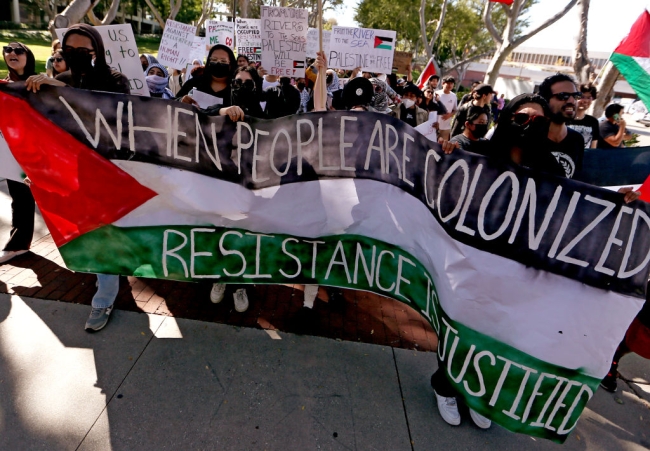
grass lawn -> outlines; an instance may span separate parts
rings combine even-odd
[[[35,56],[36,62],[36,73],[45,73],[45,64],[51,53],[50,33],[40,31],[32,32],[17,30],[0,30],[0,46],[6,45],[10,42],[20,42],[28,46]],[[140,53],[150,53],[157,56],[159,44],[159,39],[150,37],[135,37]],[[7,75],[8,71],[4,59],[0,59],[0,79],[4,79]]]

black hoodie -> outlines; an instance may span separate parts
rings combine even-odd
[[[18,73],[7,65],[9,72],[8,76],[4,79],[7,81],[11,81],[15,82],[20,81],[25,81],[29,76],[36,75],[35,68],[35,59],[34,55],[29,48],[25,45],[21,43],[17,42],[10,42],[10,44],[16,44],[25,50],[27,59],[25,68],[22,75],[18,75]],[[3,54],[5,62],[6,64],[7,55]]]
[[[101,36],[94,27],[86,24],[75,24],[68,29],[65,34],[62,43],[62,47],[65,51],[66,42],[70,35],[76,34],[88,37],[92,42],[96,54],[92,71],[83,75],[74,73],[70,70],[58,75],[56,79],[63,82],[72,87],[89,90],[117,93],[130,94],[130,89],[128,79],[125,75],[112,69],[107,65],[105,57],[105,50]]]

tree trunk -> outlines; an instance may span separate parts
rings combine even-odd
[[[578,4],[580,25],[579,33],[576,40],[576,44],[573,55],[573,66],[576,77],[579,83],[584,84],[589,82],[590,76],[593,72],[593,68],[588,57],[587,42],[587,35],[588,15],[590,4],[590,0],[578,0]]]
[[[49,30],[53,37],[56,38],[55,28],[68,28],[73,25],[79,23],[86,15],[93,5],[93,3],[89,0],[73,0],[65,9],[62,13],[58,14],[50,21]]]
[[[603,113],[606,107],[611,101],[614,94],[614,86],[620,74],[619,70],[609,60],[602,70],[602,75],[598,81],[598,96],[596,100],[592,105],[590,114],[595,117],[600,117]]]
[[[425,8],[426,10],[426,0],[421,0],[419,12],[420,24],[422,41],[424,45],[424,49],[427,55],[427,57],[429,60],[432,56],[432,48],[429,44],[426,29]]]
[[[243,18],[248,18],[249,14],[250,0],[239,0],[239,6],[240,12],[239,16]]]
[[[508,44],[504,43],[495,53],[487,69],[484,79],[484,83],[494,86],[500,73],[500,69],[514,48],[513,46]]]
[[[152,4],[151,0],[145,0],[146,3],[152,13],[154,17],[161,27],[162,30],[164,30],[166,22],[162,17],[160,13],[156,7]]]
[[[117,15],[120,4],[120,0],[113,0],[109,9],[104,15],[102,20],[98,19],[94,13],[93,9],[97,2],[95,2],[89,10],[87,14],[88,18],[94,26],[106,25],[110,25],[115,19]]]

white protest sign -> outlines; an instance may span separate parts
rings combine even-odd
[[[316,53],[319,49],[319,42],[318,29],[314,28],[309,28],[308,30],[307,39],[306,56],[310,58],[316,58],[317,54]],[[327,56],[329,53],[330,47],[331,31],[327,30],[323,30],[323,50]]]
[[[119,25],[107,25],[94,27],[100,34],[102,38],[105,50],[106,63],[112,68],[122,73],[128,78],[131,94],[145,96],[149,96],[149,90],[146,84],[145,77],[140,60],[137,45],[134,36],[132,28],[130,24],[121,24]],[[55,31],[59,40],[63,42],[63,36],[68,29],[56,29]]]
[[[396,31],[334,26],[332,30],[328,60],[328,67],[349,70],[359,67],[364,71],[377,73],[390,74],[392,70],[393,57],[396,39]]]
[[[163,34],[160,44],[157,58],[160,63],[178,70],[181,70],[186,67],[196,32],[196,27],[168,19]]]
[[[261,49],[262,45],[261,36],[261,19],[254,19],[236,18],[235,25],[235,30],[237,51],[237,55],[245,55],[252,62],[261,62]]]
[[[208,53],[206,46],[207,38],[196,36],[194,36],[192,45],[188,54],[186,65],[187,70],[191,70],[192,62],[196,59],[201,61],[202,65],[205,63],[205,59]]]
[[[210,48],[215,45],[219,44],[224,45],[232,49],[234,48],[234,35],[235,31],[233,22],[228,22],[209,20],[205,24],[206,34],[206,46]]]
[[[301,9],[261,6],[262,30],[262,65],[269,75],[273,75],[293,77],[304,77],[305,71],[306,48],[308,27],[308,10]]]

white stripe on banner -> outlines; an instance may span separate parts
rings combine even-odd
[[[263,233],[283,233],[311,238],[342,233],[364,235],[398,246],[418,258],[433,276],[443,308],[452,319],[544,361],[570,369],[582,368],[587,375],[600,378],[607,373],[616,347],[644,300],[592,287],[561,276],[527,267],[520,263],[463,244],[450,237],[421,202],[392,185],[365,179],[333,179],[284,185],[252,191],[238,185],[190,172],[130,161],[113,162],[142,183],[160,194],[115,223],[119,227],[154,225],[209,225],[240,228]]]

